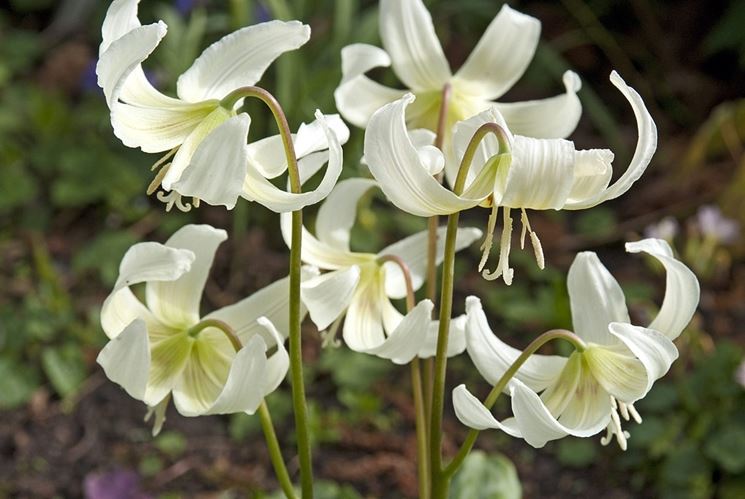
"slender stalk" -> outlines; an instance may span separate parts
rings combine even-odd
[[[281,451],[269,410],[265,401],[262,401],[259,410],[260,421],[276,476],[287,499],[297,499],[296,493],[283,459]]]
[[[309,499],[313,498],[313,479],[312,460],[305,391],[303,378],[300,300],[302,224],[302,210],[292,212],[290,264],[289,349],[293,406],[294,410],[300,471],[302,498]],[[301,193],[301,185],[296,155],[289,126],[285,115],[280,105],[271,93],[259,87],[243,87],[229,94],[220,104],[231,109],[237,100],[244,97],[258,98],[271,110],[280,133],[286,156],[291,193]]]
[[[231,344],[237,353],[242,347],[240,340],[235,333],[231,326],[222,320],[214,319],[207,319],[201,321],[187,331],[188,335],[194,338],[203,330],[210,327],[221,330],[231,343]]]
[[[501,377],[494,386],[487,397],[484,403],[485,407],[490,410],[506,387],[509,382],[528,359],[533,354],[544,345],[549,342],[554,340],[561,339],[569,342],[580,352],[585,351],[586,345],[583,340],[570,331],[557,329],[548,331],[542,334],[533,341],[528,346]],[[442,474],[449,478],[458,470],[471,450],[480,432],[474,429],[471,429],[456,455],[443,471]]]

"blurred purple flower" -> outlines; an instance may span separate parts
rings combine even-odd
[[[82,91],[103,94],[103,90],[98,85],[96,71],[97,59],[91,59],[83,72],[82,72],[80,80],[80,87]]]
[[[271,11],[265,6],[263,2],[258,2],[255,7],[254,14],[256,21],[256,23],[260,23],[270,21],[273,19]]]
[[[197,0],[174,0],[174,7],[182,16],[186,16],[196,7],[198,3],[202,3]]]
[[[721,243],[730,244],[734,242],[739,238],[740,232],[740,227],[737,221],[723,216],[719,208],[714,205],[704,205],[699,208],[696,217],[697,224],[702,235],[708,238],[712,238]]]
[[[645,238],[656,238],[671,242],[678,233],[679,229],[679,224],[675,218],[668,216],[655,223],[651,224],[645,228],[644,232]]]
[[[85,478],[84,483],[84,491],[86,499],[152,499],[152,497],[141,490],[141,478],[137,473],[131,470],[126,470],[120,469],[107,472],[95,473],[88,474]]]

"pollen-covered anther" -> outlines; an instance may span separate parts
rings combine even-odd
[[[629,421],[632,417],[637,423],[641,423],[641,417],[633,406],[633,404],[627,404],[622,402],[618,402],[615,397],[611,397],[612,410],[611,413],[611,420],[608,425],[606,435],[601,438],[601,444],[605,446],[609,444],[615,437],[621,449],[625,451],[628,446],[628,440],[631,436],[629,432],[621,428],[621,417],[619,417],[619,410],[624,420]]]
[[[531,242],[538,267],[542,270],[545,268],[545,260],[542,248],[542,245],[538,236],[532,229],[525,209],[521,209],[521,219],[522,227],[520,247],[524,250],[524,242],[526,233],[529,233]]]
[[[192,204],[195,208],[199,206],[199,200],[193,197],[192,203],[184,202],[181,195],[175,191],[165,192],[161,191],[156,194],[157,199],[166,204],[165,205],[166,212],[170,212],[174,205],[182,212],[189,212],[192,208]]]
[[[488,259],[493,244],[493,240],[498,212],[498,206],[493,204],[488,221],[485,239],[480,248],[482,255],[478,268],[478,272],[482,271]]]
[[[500,242],[500,255],[496,269],[492,273],[487,270],[483,270],[482,275],[486,280],[497,280],[501,275],[506,285],[511,285],[514,273],[514,269],[509,267],[509,256],[511,245],[513,226],[513,221],[510,214],[511,209],[507,207],[503,207],[503,227],[502,236]]]

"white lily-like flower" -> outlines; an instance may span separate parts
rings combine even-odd
[[[328,194],[341,172],[341,150],[339,146],[348,136],[348,130],[338,117],[323,118],[316,112],[318,120],[311,126],[301,127],[295,139],[296,156],[301,158],[317,151],[331,149],[331,159],[322,184],[313,192],[294,194],[281,191],[267,180],[284,173],[286,166],[279,137],[273,137],[264,143],[245,144],[251,120],[246,113],[236,114],[243,99],[226,98],[235,90],[255,84],[274,60],[285,52],[299,48],[309,39],[311,28],[297,21],[271,21],[237,30],[208,47],[177,80],[177,98],[166,96],[153,87],[145,76],[141,64],[156,48],[166,33],[167,27],[162,21],[142,26],[137,16],[138,0],[115,0],[109,8],[102,27],[102,40],[96,72],[110,109],[114,133],[127,147],[140,148],[147,153],[166,153],[152,168],[160,168],[148,190],[149,194],[162,187],[158,195],[169,211],[174,205],[187,212],[193,204],[182,201],[182,196],[192,196],[194,206],[201,200],[232,208],[240,196],[260,203],[276,211],[297,209],[317,202]]]
[[[579,253],[569,271],[568,288],[575,334],[586,344],[583,351],[577,350],[569,357],[533,354],[519,369],[508,385],[514,416],[501,422],[461,384],[452,393],[457,417],[469,427],[481,430],[489,428],[500,429],[540,449],[548,441],[568,436],[589,437],[607,427],[607,434],[601,441],[606,445],[614,436],[624,450],[630,433],[622,429],[620,414],[624,419],[642,421],[633,404],[647,394],[654,382],[665,374],[679,354],[673,342],[693,316],[699,300],[699,284],[694,274],[673,256],[670,246],[663,240],[647,239],[625,245],[628,252],[643,252],[655,257],[667,272],[665,296],[658,314],[647,327],[635,326],[630,323],[622,289],[593,252]],[[500,341],[490,330],[479,300],[475,296],[467,299],[467,351],[481,375],[494,386],[522,352]]]
[[[378,185],[373,179],[353,178],[339,182],[319,209],[316,224],[315,236],[304,228],[302,238],[302,259],[306,263],[328,271],[301,284],[301,295],[312,320],[321,332],[330,327],[333,335],[343,317],[343,339],[352,350],[374,354],[402,363],[410,361],[414,356],[429,357],[434,356],[438,322],[430,320],[433,305],[430,300],[423,300],[404,318],[390,301],[406,297],[406,287],[403,272],[395,262],[383,260],[386,255],[393,255],[401,259],[410,270],[413,290],[421,288],[425,278],[427,257],[427,230],[410,236],[376,253],[355,252],[350,249],[350,231],[355,222],[358,201],[364,194]],[[466,346],[463,332],[464,316],[453,320],[449,353],[454,355],[462,352]],[[458,230],[457,249],[463,249],[481,236],[479,229],[466,228]],[[282,214],[282,230],[286,243],[290,246],[291,214]],[[443,258],[444,244],[444,228],[439,233],[437,259],[438,265]]]
[[[541,27],[540,21],[503,5],[462,67],[453,75],[435,32],[431,16],[421,0],[381,0],[380,5],[380,36],[385,50],[366,44],[353,44],[342,49],[342,80],[334,95],[337,107],[344,118],[355,125],[364,128],[375,111],[384,105],[402,97],[406,91],[387,87],[368,78],[365,73],[377,67],[392,67],[396,75],[418,99],[407,111],[407,121],[410,127],[436,130],[444,89],[449,86],[450,94],[446,127],[448,131],[455,122],[468,118],[494,105],[504,115],[513,132],[533,137],[562,138],[572,134],[579,120],[582,109],[576,93],[581,87],[580,78],[569,70],[564,75],[565,94],[546,99],[512,103],[492,103],[506,93],[524,73],[532,59],[538,44]]]
[[[289,331],[288,278],[275,282],[241,301],[201,317],[199,307],[202,293],[216,249],[227,236],[225,231],[206,225],[187,225],[178,231],[164,244],[146,242],[133,245],[123,257],[115,287],[104,303],[101,314],[101,325],[110,340],[100,353],[97,360],[109,378],[123,387],[131,397],[142,401],[156,413],[155,432],[162,426],[166,407],[172,394],[177,411],[186,416],[243,412],[253,413],[266,395],[275,390],[285,376],[289,366],[289,359],[278,330]],[[145,282],[146,303],[141,303],[129,287]],[[231,329],[232,337],[219,327],[224,323]]]
[[[511,283],[513,272],[508,262],[512,233],[511,209],[521,209],[523,226],[522,241],[529,232],[539,266],[543,268],[543,255],[538,237],[531,229],[525,210],[567,209],[572,210],[589,208],[622,195],[644,172],[656,150],[657,138],[656,127],[640,96],[613,71],[609,79],[629,101],[636,117],[639,137],[634,155],[626,171],[611,186],[613,152],[606,149],[577,150],[573,142],[562,139],[537,139],[512,134],[500,112],[494,107],[455,125],[453,136],[454,155],[459,161],[446,161],[436,148],[413,141],[406,129],[405,115],[407,106],[415,100],[411,93],[381,108],[372,116],[365,134],[364,155],[370,170],[389,199],[400,209],[419,216],[447,215],[479,205],[492,208],[480,268],[482,270],[490,250],[499,206],[503,208],[503,229],[499,262],[494,273],[484,272],[485,278],[494,279],[502,275],[507,284]],[[452,171],[448,178],[455,178],[461,160],[476,131],[486,123],[497,124],[504,132],[510,151],[500,150],[499,140],[493,135],[487,135],[478,145],[461,193],[457,194],[436,180],[432,175],[444,167]]]

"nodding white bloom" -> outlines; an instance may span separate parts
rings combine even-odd
[[[407,88],[417,96],[417,100],[407,111],[407,122],[413,128],[436,130],[444,88],[450,86],[449,112],[446,117],[447,131],[455,122],[468,118],[494,105],[504,115],[513,132],[533,137],[562,138],[572,134],[579,120],[582,109],[576,93],[581,87],[580,78],[569,70],[562,76],[566,90],[564,94],[546,99],[511,103],[492,103],[506,93],[524,73],[533,57],[538,44],[541,27],[540,21],[503,5],[462,67],[453,75],[436,34],[430,14],[421,0],[381,0],[380,5],[380,36],[385,50],[366,44],[353,44],[342,49],[342,80],[334,95],[337,107],[344,118],[355,125],[364,128],[375,111],[382,106],[402,97],[406,91],[386,87],[368,78],[365,73],[375,68],[392,66],[394,72]]]
[[[247,298],[202,317],[200,311],[201,296],[216,249],[227,237],[225,231],[206,225],[187,225],[175,233],[165,244],[146,242],[133,245],[123,257],[115,287],[104,303],[101,314],[101,325],[110,340],[100,353],[97,360],[109,378],[123,387],[131,397],[142,401],[156,413],[154,433],[160,431],[168,402],[172,395],[177,411],[186,416],[243,412],[253,413],[266,395],[276,389],[288,370],[289,359],[278,330],[288,331],[288,278],[277,281]],[[214,324],[226,323],[234,332],[242,346],[236,351],[237,344]],[[138,300],[130,287],[145,282],[145,304]]]
[[[656,238],[626,244],[627,252],[645,252],[654,257],[664,266],[667,274],[665,296],[658,314],[647,327],[631,325],[621,287],[592,251],[578,254],[569,271],[568,288],[575,334],[586,344],[583,351],[577,350],[568,357],[532,354],[508,384],[514,416],[500,422],[461,384],[452,393],[457,417],[469,427],[481,430],[489,428],[500,429],[513,436],[523,438],[532,446],[539,448],[549,441],[569,435],[588,438],[607,427],[607,435],[600,441],[607,445],[614,436],[624,450],[630,434],[621,428],[621,418],[642,421],[633,404],[646,395],[655,381],[664,375],[679,354],[673,342],[693,316],[699,300],[699,284],[694,274],[674,256],[668,244]],[[479,300],[475,296],[467,299],[467,320],[466,329],[468,353],[482,376],[494,386],[522,352],[500,341],[490,330]]]
[[[302,261],[328,271],[301,284],[301,295],[312,320],[321,332],[331,326],[330,334],[332,339],[343,317],[343,339],[352,350],[374,354],[402,363],[410,361],[414,356],[429,357],[434,355],[438,321],[430,321],[433,304],[428,300],[422,300],[405,319],[389,300],[405,298],[406,294],[405,280],[400,267],[394,262],[380,260],[387,255],[396,255],[407,265],[412,277],[412,285],[415,290],[421,287],[425,279],[427,256],[427,231],[420,232],[391,245],[377,253],[354,252],[350,248],[350,231],[355,222],[358,200],[378,184],[372,179],[355,178],[340,181],[320,207],[316,222],[316,237],[304,228],[302,238]],[[449,346],[451,356],[464,351],[463,318],[457,318],[453,320],[452,340]],[[462,250],[482,235],[478,229],[467,228],[458,230],[456,247]],[[291,214],[282,214],[282,230],[286,243],[290,246]],[[439,232],[437,262],[442,262],[444,248],[444,228]]]
[[[386,195],[398,208],[418,216],[447,215],[479,205],[492,208],[479,269],[483,269],[490,250],[499,207],[503,207],[503,226],[499,262],[494,272],[484,271],[484,278],[495,279],[502,275],[507,284],[511,284],[513,272],[508,263],[512,234],[512,209],[520,209],[523,228],[521,240],[529,233],[539,267],[543,268],[543,256],[539,239],[530,226],[525,210],[585,209],[622,195],[643,173],[656,150],[657,138],[656,127],[640,96],[613,71],[609,79],[630,102],[636,118],[639,137],[634,155],[627,170],[611,186],[613,152],[606,149],[577,150],[573,142],[562,139],[537,139],[513,134],[498,109],[494,107],[455,125],[453,133],[453,153],[458,160],[447,161],[434,147],[418,144],[406,132],[405,114],[407,106],[415,100],[411,93],[381,108],[372,116],[365,134],[364,153],[367,164]],[[486,123],[494,123],[504,130],[510,151],[501,150],[497,137],[489,134],[478,145],[461,194],[457,194],[433,178],[433,166],[450,170],[449,178],[455,178],[462,158],[476,131]]]
[[[174,205],[186,212],[200,200],[232,208],[239,196],[265,205],[271,209],[296,209],[317,202],[328,194],[341,170],[341,151],[338,143],[346,140],[349,132],[338,117],[323,118],[317,113],[318,120],[311,126],[301,127],[295,140],[296,154],[301,158],[317,151],[331,149],[331,157],[324,181],[316,191],[300,194],[287,193],[276,188],[267,180],[283,173],[286,167],[279,137],[274,137],[263,143],[246,144],[250,121],[248,114],[236,114],[243,99],[226,98],[235,90],[255,84],[274,60],[285,52],[299,48],[309,39],[311,28],[297,21],[272,21],[240,29],[209,46],[177,80],[177,98],[166,96],[153,87],[145,76],[141,64],[155,49],[166,34],[167,26],[161,21],[143,27],[137,16],[138,0],[115,0],[109,8],[102,27],[102,39],[96,71],[108,105],[115,135],[128,147],[139,148],[148,153],[166,153],[152,168],[160,168],[148,190],[149,194],[162,187],[158,195],[169,211]],[[181,196],[193,196],[193,203],[184,202]]]

